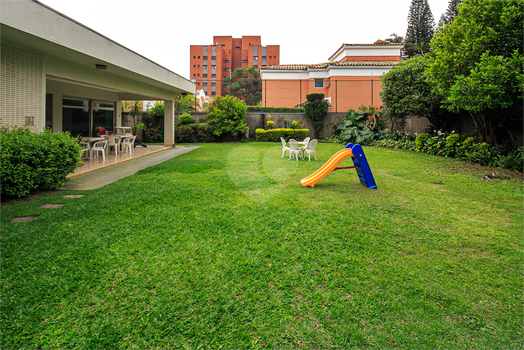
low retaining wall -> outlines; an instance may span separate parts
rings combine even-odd
[[[309,129],[312,137],[321,139],[331,137],[333,130],[332,123],[339,124],[347,113],[329,113],[325,120],[324,128],[319,136],[314,134],[314,129],[310,120],[305,117],[305,113],[253,112],[248,112],[246,118],[246,123],[250,130],[246,133],[245,138],[254,138],[255,130],[259,128],[267,129],[268,114],[275,123],[274,128],[279,128],[284,127],[284,121],[291,123],[294,119],[303,124],[305,128]],[[412,116],[397,121],[392,129],[390,119],[385,118],[385,127],[394,131],[400,131],[419,134],[425,131],[426,127],[432,125],[427,118]],[[461,117],[450,121],[450,130],[455,130],[457,133],[473,135],[475,131],[475,126],[471,119]],[[523,140],[522,131],[522,126],[515,122],[514,125],[507,125],[514,133],[516,143],[522,145]],[[126,113],[122,113],[122,126],[132,126],[135,122],[135,116]],[[205,122],[207,115],[203,112],[194,112],[191,113],[196,123]],[[136,116],[136,122],[152,123],[155,120],[150,116],[146,114],[144,115]],[[178,121],[179,116],[183,113],[175,113],[175,121]],[[163,126],[163,118],[160,118],[159,123]]]

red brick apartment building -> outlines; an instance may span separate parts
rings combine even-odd
[[[280,45],[273,45],[261,46],[261,36],[242,36],[242,38],[234,38],[231,36],[213,36],[213,45],[190,45],[190,80],[195,83],[197,90],[203,89],[207,96],[224,96],[226,92],[225,88],[221,86],[221,82],[224,77],[228,76],[237,68],[251,66],[261,67],[279,65],[280,59]]]

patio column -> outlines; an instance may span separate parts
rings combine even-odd
[[[121,113],[122,107],[122,101],[116,101],[115,114],[116,114],[115,123],[114,127],[118,127],[122,126],[121,121],[122,123],[122,111]]]
[[[175,146],[175,133],[174,124],[175,120],[174,109],[174,100],[165,100],[164,121],[164,147],[171,147]]]

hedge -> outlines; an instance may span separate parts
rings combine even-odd
[[[215,136],[212,127],[207,123],[198,123],[192,124],[180,125],[176,127],[175,132],[175,141],[178,143],[194,143],[201,142],[199,143],[211,142],[215,140]]]
[[[269,112],[296,113],[304,113],[304,109],[300,108],[282,107],[272,107],[252,106],[247,106],[247,112]]]
[[[309,129],[295,129],[281,128],[279,129],[272,129],[268,130],[260,129],[256,129],[255,133],[255,137],[256,141],[269,142],[279,142],[281,137],[285,139],[286,141],[292,138],[299,141],[304,139],[309,136]]]
[[[27,195],[33,190],[49,189],[61,186],[66,183],[66,176],[74,171],[78,165],[81,157],[80,146],[77,140],[72,138],[68,132],[60,133],[54,133],[48,129],[41,133],[37,133],[25,127],[2,127],[0,134],[1,174],[1,194],[12,197],[22,197]]]

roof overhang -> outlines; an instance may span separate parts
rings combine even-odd
[[[15,1],[2,1],[1,21],[1,42],[43,55],[47,60],[67,61],[86,70],[92,69],[94,75],[106,74],[139,84],[145,84],[164,91],[163,95],[182,93],[194,93],[196,87],[194,83],[140,55],[64,15],[35,0],[19,0]],[[58,75],[53,79],[68,79],[68,77]],[[96,65],[106,66],[105,70],[96,69]],[[109,84],[100,88],[114,89]],[[132,95],[133,87],[131,83],[128,92]],[[111,80],[105,79],[106,83]]]

